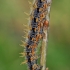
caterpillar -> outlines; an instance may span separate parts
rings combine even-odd
[[[30,15],[30,25],[29,26],[31,27],[28,35],[28,39],[25,46],[25,50],[26,60],[28,61],[26,61],[28,65],[29,69],[30,70],[41,70],[42,66],[41,66],[37,64],[37,60],[38,56],[36,54],[36,49],[38,46],[39,41],[43,38],[44,34],[43,30],[44,26],[46,29],[49,25],[49,23],[47,19],[46,20],[47,11],[48,13],[47,9],[50,4],[48,1],[49,0],[35,0],[33,3],[33,7],[31,12]]]

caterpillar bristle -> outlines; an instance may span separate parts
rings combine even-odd
[[[33,15],[30,15],[30,20],[31,20],[35,17]]]
[[[29,14],[25,12],[23,13],[26,14],[28,17],[29,15]]]
[[[29,29],[28,25],[24,25],[23,23],[24,28]]]
[[[25,44],[20,45],[19,43],[20,46],[25,48]]]
[[[23,31],[28,32],[28,29],[24,29]]]
[[[28,37],[27,33],[26,35],[22,36],[22,38],[27,39]]]
[[[24,55],[20,55],[22,56],[18,56],[20,57],[24,57]],[[19,54],[20,54],[20,53],[19,52]]]
[[[29,18],[24,18],[27,20],[29,20]]]
[[[32,2],[28,1],[29,4],[32,5]]]
[[[20,65],[26,64],[27,63],[27,59],[26,61],[22,62]]]
[[[22,36],[22,38],[26,39],[27,37],[26,36]]]
[[[37,7],[36,3],[34,3],[33,8],[34,9],[38,8]]]
[[[25,45],[27,43],[25,41],[21,40],[22,44]]]
[[[22,52],[20,53],[19,54],[25,55],[27,53]]]
[[[18,56],[21,57],[26,57],[24,56]]]
[[[33,29],[31,28],[33,27],[29,26],[29,30]]]
[[[27,54],[23,52],[18,54],[20,54],[23,55],[18,57],[23,57]]]
[[[24,27],[28,28],[26,24],[23,24]]]
[[[23,30],[28,32],[28,30],[31,29],[27,26],[29,25],[24,25],[24,29]]]
[[[26,34],[27,34],[27,31],[24,30],[23,32]]]
[[[21,40],[22,43],[25,43],[23,42],[25,41]]]

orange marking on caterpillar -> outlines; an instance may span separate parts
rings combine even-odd
[[[44,28],[48,28],[49,26],[49,22],[46,20],[43,24]]]

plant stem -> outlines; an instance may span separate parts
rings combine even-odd
[[[40,65],[43,66],[41,70],[46,70],[46,59],[47,51],[48,45],[47,47],[48,41],[48,31],[49,33],[48,29],[49,31],[49,27],[48,25],[45,29],[45,27],[43,28],[44,36],[42,40],[41,52],[41,56]],[[49,16],[51,3],[51,0],[47,0],[47,6],[48,4],[47,8],[47,12],[46,19],[48,22],[49,24]]]
[[[46,34],[47,30],[44,31],[45,35],[45,36],[42,41],[41,54],[41,59],[40,62],[42,67],[43,65],[42,70],[46,70],[46,49],[47,51],[46,47],[47,43],[46,44],[47,40],[47,32]]]

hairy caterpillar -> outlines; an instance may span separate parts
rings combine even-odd
[[[42,66],[38,65],[37,63],[37,59],[38,57],[36,55],[36,49],[39,42],[42,38],[44,35],[43,28],[47,28],[49,26],[48,19],[47,21],[46,16],[48,12],[47,7],[51,4],[47,1],[49,0],[35,0],[33,4],[33,8],[30,15],[30,27],[31,27],[30,31],[28,35],[28,39],[25,46],[26,46],[25,49],[25,53],[27,62],[29,69],[30,70],[41,70]]]

